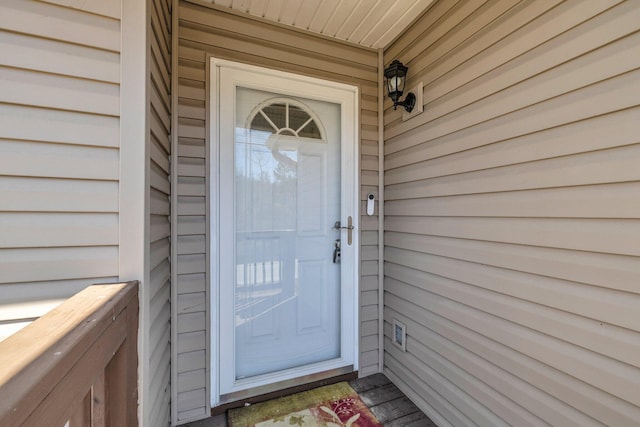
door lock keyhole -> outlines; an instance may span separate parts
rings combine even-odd
[[[341,252],[340,245],[340,239],[336,239],[334,243],[333,259],[333,263],[335,264],[340,263],[340,250]]]

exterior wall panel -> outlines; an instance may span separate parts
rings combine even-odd
[[[385,373],[439,425],[633,425],[640,417],[637,389],[640,382],[640,321],[636,311],[640,300],[640,205],[636,196],[640,187],[638,126],[640,65],[638,61],[640,10],[638,3],[617,1],[457,2],[439,1],[411,28],[384,52],[385,65],[397,58],[409,67],[409,85],[424,82],[425,112],[405,122],[387,101],[385,112]],[[393,318],[407,324],[407,353],[391,343]]]
[[[150,34],[149,93],[150,106],[149,113],[149,192],[150,196],[149,213],[150,236],[149,241],[149,290],[148,295],[150,330],[145,332],[149,334],[149,364],[150,380],[147,401],[150,425],[159,426],[171,424],[171,356],[171,305],[176,303],[171,298],[171,246],[170,199],[171,195],[170,172],[171,146],[171,118],[172,114],[171,93],[171,35],[172,31],[171,8],[171,0],[155,0],[150,3],[149,16]]]
[[[178,86],[177,171],[177,238],[178,242],[177,261],[178,310],[176,319],[178,334],[177,375],[178,385],[176,404],[179,423],[209,416],[207,385],[202,379],[209,377],[207,341],[209,332],[207,314],[209,297],[208,290],[207,241],[206,231],[208,198],[206,143],[206,67],[207,55],[355,85],[360,87],[361,123],[360,133],[361,173],[361,210],[365,212],[365,197],[370,191],[377,195],[378,184],[377,79],[377,52],[326,39],[246,17],[194,2],[182,1],[179,10]],[[365,375],[378,371],[377,240],[378,218],[365,216],[361,217],[361,338],[360,374]]]
[[[0,4],[0,37],[4,51],[0,63],[0,290],[0,325],[8,323],[7,334],[37,318],[66,298],[92,283],[117,281],[123,270],[119,261],[122,171],[120,139],[122,14],[122,1],[42,1],[8,0]],[[170,202],[171,57],[171,2],[158,0],[148,4],[149,46],[149,151],[146,164],[136,165],[139,169],[148,168],[149,217],[148,276],[141,302],[143,315],[148,315],[151,327],[140,334],[146,336],[142,365],[149,366],[151,380],[141,390],[145,405],[144,421],[154,426],[170,424]]]
[[[26,325],[81,289],[93,283],[118,281],[119,160],[120,1],[89,2],[72,6],[65,2],[44,2],[7,0],[0,5],[0,36],[3,54],[0,59],[0,237],[0,330],[7,324],[6,334],[0,333],[0,339],[16,330],[11,325]]]

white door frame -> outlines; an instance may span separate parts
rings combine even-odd
[[[209,143],[209,222],[210,284],[211,294],[210,309],[211,334],[210,341],[211,407],[220,404],[220,369],[219,352],[221,340],[220,321],[220,232],[221,221],[219,208],[222,191],[233,191],[234,185],[220,186],[220,141],[229,140],[228,136],[221,136],[218,124],[221,106],[235,110],[234,99],[225,99],[221,105],[220,68],[238,70],[238,82],[244,87],[277,92],[284,95],[305,97],[341,105],[341,138],[342,148],[341,163],[342,177],[348,185],[342,185],[341,200],[341,222],[346,225],[348,216],[353,217],[353,245],[346,249],[346,230],[342,231],[343,250],[341,268],[342,303],[341,316],[343,326],[341,347],[342,351],[341,359],[343,365],[353,365],[354,370],[358,370],[359,352],[359,200],[359,92],[358,87],[290,73],[210,57],[209,72],[209,125],[208,129]],[[242,70],[260,74],[268,78],[270,83],[242,80]],[[309,374],[303,369],[291,369],[291,378]],[[310,91],[310,83],[314,89]]]

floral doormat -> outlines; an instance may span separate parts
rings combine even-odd
[[[383,427],[380,423],[361,400],[356,392],[345,382],[331,385],[269,401],[229,411],[228,415],[229,427],[288,427],[292,426],[313,427]]]

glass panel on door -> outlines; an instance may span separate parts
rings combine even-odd
[[[341,304],[339,257],[334,263],[334,250],[341,233],[331,227],[340,217],[340,105],[332,103],[280,95],[253,89],[236,87],[234,163],[235,267],[234,297],[235,379],[239,380],[338,358],[341,353]]]

